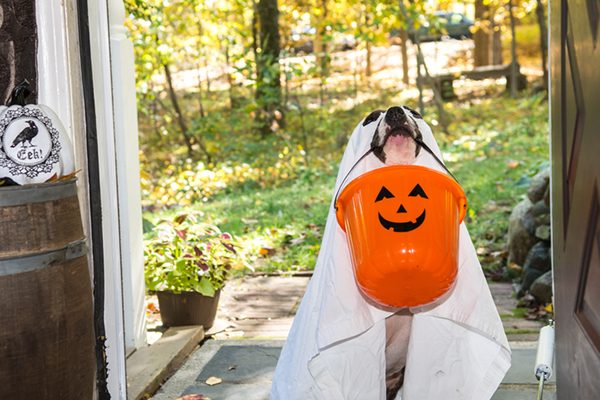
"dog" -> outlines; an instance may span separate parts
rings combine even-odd
[[[369,114],[363,122],[363,126],[378,122],[371,143],[371,149],[374,155],[385,165],[409,165],[414,163],[421,150],[421,144],[423,138],[415,119],[422,119],[421,115],[411,108],[404,106],[394,106],[385,110],[376,110]],[[386,346],[385,350],[386,368],[386,396],[388,400],[394,400],[403,383],[412,319],[412,314],[407,310],[402,310],[386,318],[385,322],[386,332]]]
[[[358,123],[350,136],[341,161],[336,186],[336,193],[330,207],[321,248],[313,276],[298,309],[275,370],[271,392],[271,400],[397,399],[400,391],[403,398],[427,400],[475,398],[490,399],[510,366],[510,348],[497,310],[481,269],[474,246],[464,225],[459,227],[459,268],[455,287],[441,302],[413,309],[389,309],[373,303],[360,292],[353,273],[347,238],[337,219],[336,197],[353,171],[356,177],[387,165],[417,165],[448,173],[441,160],[441,154],[431,130],[418,113],[406,106],[374,111]]]
[[[414,118],[422,119],[420,114],[406,106],[394,106],[385,111],[381,110],[374,111],[367,116],[362,124],[365,126],[376,121],[380,121],[371,142],[371,148],[375,156],[382,162],[387,165],[406,165],[414,163],[421,149],[422,135]],[[379,119],[382,113],[384,113],[383,118]]]

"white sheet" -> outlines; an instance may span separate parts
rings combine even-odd
[[[335,219],[335,212],[331,203],[321,249],[313,275],[294,321],[278,362],[271,391],[271,400],[319,399],[326,400],[374,400],[385,399],[385,318],[394,312],[369,305],[359,292],[354,279],[345,233],[340,229]],[[404,384],[401,396],[403,400],[417,400],[490,399],[510,366],[510,349],[499,317],[467,230],[463,222],[460,227],[459,270],[454,290],[439,304],[420,309],[410,309],[415,313],[411,330]],[[363,127],[361,121],[352,134],[342,160],[336,184],[336,190],[351,167],[368,149],[378,120]],[[346,183],[365,172],[384,166],[375,156],[370,155],[355,168]],[[417,121],[426,144],[441,158],[441,154],[430,128],[422,119]],[[415,163],[444,172],[434,158],[422,149]]]

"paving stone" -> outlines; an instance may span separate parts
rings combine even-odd
[[[188,360],[172,378],[167,381],[153,399],[158,400],[172,400],[184,394],[203,394],[213,399],[242,400],[267,400],[277,359],[284,340],[209,340],[193,353]],[[215,324],[209,333],[215,338],[286,338],[297,306],[304,293],[309,279],[305,277],[251,277],[228,284],[227,290],[221,300],[221,307]],[[502,385],[494,396],[492,400],[522,400],[536,398],[537,382],[533,374],[538,333],[542,323],[509,317],[503,319],[505,328],[516,332],[531,331],[508,336],[513,340],[518,338],[534,342],[510,343],[513,350],[513,364]],[[490,283],[490,289],[501,314],[510,315],[518,302],[513,296],[512,284],[506,283]],[[556,399],[554,377],[546,390],[544,400]],[[209,386],[205,382],[211,375],[223,379],[220,384]]]
[[[526,384],[537,385],[538,382],[534,375],[535,361],[537,351],[537,347],[534,345],[528,348],[512,348],[512,364],[510,369],[505,377],[503,383],[510,384]],[[555,384],[555,377],[553,374],[548,382],[551,384]]]
[[[190,356],[186,362],[174,376],[166,382],[160,390],[152,399],[157,400],[172,400],[184,394],[205,394],[214,400],[225,399],[230,400],[243,399],[252,400],[267,399],[277,359],[284,341],[271,340],[267,341],[241,340],[214,340],[207,342]],[[211,375],[224,380],[220,384],[212,386],[204,384]],[[245,393],[247,397],[239,397]]]
[[[492,396],[491,400],[535,400],[537,395],[537,389],[530,388],[528,389],[507,389],[501,388]],[[544,390],[544,400],[556,400],[556,391],[548,391]]]
[[[160,384],[180,367],[185,359],[205,336],[202,326],[191,326],[189,327],[170,327],[159,340],[151,346],[141,348],[134,352],[126,361],[127,373],[127,388],[128,398],[132,400],[143,398],[146,394],[154,392]]]
[[[222,345],[221,347],[204,367],[196,379],[197,382],[205,382],[209,377],[214,376],[223,379],[223,383],[248,383],[260,381],[270,383],[272,373],[275,368],[281,349],[277,347],[248,344],[246,345]]]
[[[269,400],[270,384],[260,383],[252,383],[250,384],[223,384],[212,386],[193,386],[188,388],[183,394],[202,394],[213,400]],[[168,400],[174,400],[172,398]]]

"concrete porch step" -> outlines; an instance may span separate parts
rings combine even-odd
[[[168,329],[159,340],[150,346],[138,349],[126,359],[127,381],[127,399],[134,400],[147,398],[182,365],[187,357],[198,345],[204,338],[204,330],[202,326],[189,326],[185,327],[173,327]]]
[[[214,400],[222,399],[233,400],[268,400],[274,370],[284,341],[230,340],[211,340],[204,343],[202,347],[195,351],[175,375],[167,381],[153,399],[158,400],[172,400],[186,394],[202,394]],[[506,376],[492,400],[535,400],[537,392],[537,381],[533,374],[536,352],[536,342],[510,343],[513,350],[512,365]],[[545,387],[544,400],[556,400],[556,385],[553,377]],[[206,382],[209,377],[217,377],[223,381],[218,384],[209,386]]]

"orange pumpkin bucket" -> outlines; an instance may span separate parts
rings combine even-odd
[[[340,194],[336,202],[336,215],[339,225],[347,234],[356,282],[363,293],[372,300],[384,306],[399,307],[413,307],[429,304],[443,296],[454,284],[458,268],[459,226],[465,216],[467,205],[466,197],[461,186],[447,175],[426,167],[399,165],[383,167],[366,173],[351,181]]]

